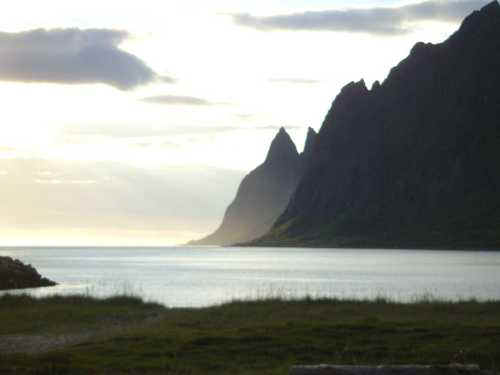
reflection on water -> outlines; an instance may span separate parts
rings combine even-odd
[[[431,294],[438,298],[456,299],[461,298],[500,299],[500,252],[389,250],[239,248],[225,248],[167,247],[163,248],[0,248],[0,255],[8,255],[34,265],[41,274],[59,283],[57,287],[41,288],[29,290],[33,295],[64,294],[85,294],[95,296],[105,296],[122,293],[139,295],[146,299],[163,303],[169,306],[204,306],[223,302],[235,298],[260,298],[268,296],[326,296],[368,298],[384,296],[406,302],[419,296]]]

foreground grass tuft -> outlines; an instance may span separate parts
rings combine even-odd
[[[0,324],[0,334],[37,332],[43,334],[51,334],[80,329],[87,330],[114,319],[127,323],[123,328],[104,336],[93,336],[77,344],[38,354],[10,354],[0,356],[0,372],[51,374],[61,373],[82,374],[92,373],[211,374],[287,374],[290,365],[324,363],[349,364],[403,364],[407,363],[444,364],[453,362],[478,363],[484,368],[496,370],[500,362],[500,301],[481,302],[474,300],[451,302],[426,298],[402,305],[384,298],[368,301],[305,297],[301,299],[275,298],[253,301],[241,300],[221,305],[198,309],[166,308],[129,297],[116,297],[102,300],[85,297],[54,297],[39,299],[23,296],[0,297],[0,321],[9,320],[9,325]],[[71,315],[77,323],[70,324],[65,321]],[[128,325],[142,319],[147,323]]]

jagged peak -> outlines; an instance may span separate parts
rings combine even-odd
[[[464,19],[458,33],[467,33],[475,31],[480,29],[494,27],[497,31],[500,27],[500,5],[497,0],[494,0],[483,7],[479,10],[474,11]]]
[[[338,108],[339,106],[341,107],[345,105],[349,105],[356,101],[360,98],[362,98],[369,94],[369,91],[366,86],[365,82],[362,78],[360,81],[356,82],[353,81],[344,86],[333,102],[332,107]]]
[[[480,12],[490,14],[488,13],[493,13],[499,15],[500,15],[500,5],[497,0],[494,0],[486,5],[482,8],[481,8]]]
[[[316,140],[317,134],[317,132],[313,129],[310,127],[309,126],[307,133],[306,139],[304,147],[303,154],[310,154],[312,150],[312,148]]]
[[[431,50],[433,46],[435,45],[431,43],[417,42],[413,47],[410,52],[410,55],[416,56],[424,54]]]
[[[346,98],[349,100],[353,98],[361,97],[367,95],[369,92],[365,83],[364,79],[359,80],[361,81],[355,82],[353,81],[344,86],[338,96],[337,99],[345,100]]]
[[[265,162],[268,163],[276,160],[280,160],[294,158],[298,158],[298,153],[295,145],[293,141],[289,135],[286,131],[284,127],[281,127],[271,143]]]
[[[359,80],[358,82],[352,81],[346,85],[342,88],[341,92],[346,93],[354,93],[359,92],[363,93],[368,91],[364,79]]]

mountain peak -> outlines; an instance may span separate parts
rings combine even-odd
[[[276,245],[385,248],[500,248],[500,232],[491,230],[491,223],[500,222],[500,205],[498,163],[500,159],[499,117],[500,87],[500,4],[494,1],[467,17],[458,31],[445,41],[436,45],[417,43],[408,57],[393,68],[381,87],[368,93],[363,82],[350,82],[337,96],[321,127],[312,157],[284,212],[275,222],[273,228],[253,245]]]
[[[497,0],[494,0],[479,10],[474,12],[465,18],[457,34],[468,33],[476,34],[480,32],[487,33],[493,30],[497,32],[500,28],[500,5]]]
[[[499,13],[500,15],[500,5],[497,0],[495,0],[491,2],[483,7],[480,11],[480,12],[488,14],[493,13],[498,15]]]
[[[353,81],[349,83],[342,88],[340,93],[337,97],[350,99],[355,98],[362,97],[369,93],[364,80],[362,78],[360,81],[356,82]]]
[[[239,186],[235,198],[226,210],[222,223],[215,232],[199,240],[190,242],[191,245],[230,245],[245,242],[256,239],[266,233],[285,208],[303,173],[305,164],[297,152],[295,145],[283,127],[276,133],[272,142],[265,162],[246,175]]]
[[[315,130],[313,128],[309,127],[308,128],[307,136],[306,140],[306,144],[308,140],[310,137],[315,137],[317,134]]]
[[[294,159],[298,158],[298,153],[295,145],[288,133],[286,131],[284,127],[281,127],[272,142],[270,147],[265,161],[266,163],[271,162]]]
[[[342,92],[347,93],[366,93],[368,90],[365,83],[364,79],[359,80],[361,81],[355,82],[353,81],[349,83],[342,88]]]
[[[315,142],[317,135],[316,131],[310,127],[309,126],[307,134],[304,148],[303,153],[305,155],[310,155],[312,151],[313,146]]]
[[[362,78],[360,81],[356,82],[353,81],[344,86],[333,102],[332,107],[329,113],[333,113],[338,111],[342,111],[342,108],[346,108],[357,104],[354,104],[364,100],[370,93],[366,86],[365,82]]]

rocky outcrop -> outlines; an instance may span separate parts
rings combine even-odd
[[[280,245],[349,247],[500,248],[500,175],[498,168],[500,157],[500,35],[500,5],[495,1],[466,18],[457,32],[442,44],[416,43],[407,58],[394,68],[381,84],[376,82],[369,91],[363,80],[347,84],[335,99],[314,143],[311,160],[289,203],[271,231],[253,245]]]
[[[283,211],[303,172],[314,141],[315,131],[309,128],[305,150],[300,156],[295,145],[285,129],[281,128],[273,140],[270,147],[264,163],[244,177],[239,187],[235,198],[232,203],[228,206],[221,225],[214,233],[200,240],[192,241],[188,245],[230,245],[255,239],[268,231],[276,219]]]
[[[48,279],[41,276],[31,265],[27,265],[16,259],[9,257],[0,257],[0,290],[20,289],[47,286],[54,286],[56,283]]]

